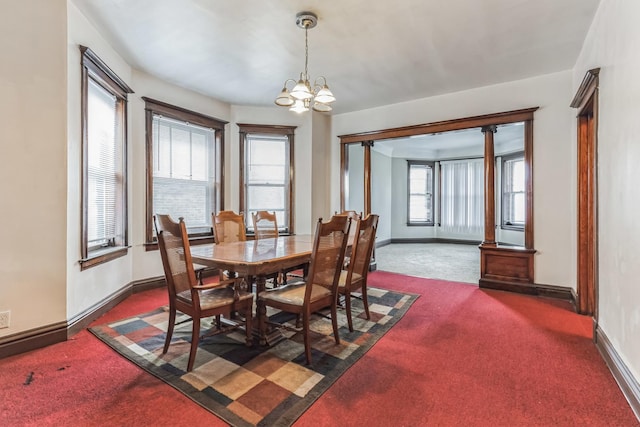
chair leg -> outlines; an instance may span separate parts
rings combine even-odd
[[[367,293],[367,287],[366,283],[363,283],[361,287],[361,291],[363,304],[367,320],[370,320],[370,316],[368,300]]]
[[[311,360],[312,360],[311,356],[310,335],[310,330],[309,325],[310,321],[309,316],[310,318],[310,313],[304,312],[302,316],[303,318],[303,331],[305,350],[307,364],[311,366]]]
[[[347,289],[345,292],[345,308],[347,316],[349,331],[352,332],[354,331],[353,326],[352,316],[351,305],[351,295],[349,290]]]
[[[340,344],[340,340],[338,331],[337,316],[337,304],[334,302],[331,306],[331,313],[332,323],[334,334],[334,336],[336,344]]]
[[[166,354],[168,350],[171,340],[175,325],[176,311],[175,307],[170,307],[169,317],[169,321],[166,336],[165,342],[163,350],[163,354]]]
[[[192,332],[192,337],[191,348],[187,368],[188,373],[192,370],[195,360],[196,353],[199,341],[200,323],[200,319],[198,315],[198,317],[194,316],[192,320],[193,325]]]

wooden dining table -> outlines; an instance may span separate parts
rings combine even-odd
[[[266,277],[290,268],[298,266],[309,262],[312,254],[314,235],[294,235],[292,236],[280,236],[276,238],[272,238],[215,244],[199,245],[191,247],[192,261],[197,264],[229,271],[243,277],[251,277],[255,278],[256,292],[258,294],[266,289]],[[260,343],[269,345],[283,338],[277,330],[270,330],[263,336],[259,336]],[[256,307],[256,317],[266,316],[266,306],[257,298]]]

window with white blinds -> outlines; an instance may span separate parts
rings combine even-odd
[[[253,226],[251,218],[252,213],[263,210],[271,212],[275,212],[278,224],[281,232],[288,232],[289,216],[289,138],[285,135],[269,135],[247,134],[245,141],[244,193],[245,197],[245,217],[248,231],[253,232]]]
[[[211,214],[216,211],[215,184],[216,171],[215,152],[215,130],[154,114],[152,123],[153,145],[153,212],[167,214],[176,219],[183,217],[191,233],[202,233],[211,230]]]
[[[118,112],[118,98],[90,78],[88,87],[87,122],[87,133],[88,143],[87,162],[88,174],[87,233],[88,247],[89,251],[121,245],[124,240],[124,228],[122,223],[124,202],[124,157],[122,140],[120,128],[122,119]]]
[[[82,57],[82,87],[83,159],[82,164],[83,182],[82,205],[82,235],[80,263],[82,270],[126,254],[128,245],[127,230],[126,128],[126,110],[127,94],[133,92],[108,66],[87,47],[80,46]]]
[[[240,140],[240,176],[241,180],[240,191],[240,203],[239,210],[244,212],[246,227],[249,234],[253,233],[252,214],[258,211],[266,211],[275,213],[280,234],[287,233],[294,233],[293,224],[294,164],[294,136],[295,126],[238,124]]]
[[[441,192],[441,214],[440,219],[441,231],[459,234],[481,234],[484,230],[484,166],[483,159],[460,159],[462,160],[444,161],[440,162],[441,180],[440,184]]]
[[[522,154],[503,158],[502,165],[502,226],[505,228],[523,229],[525,220],[525,182],[524,159]]]
[[[226,122],[207,115],[146,97],[142,97],[145,103],[147,169],[146,232],[146,250],[153,250],[157,248],[157,241],[152,217],[157,214],[168,214],[176,221],[183,217],[192,243],[206,243],[212,239],[212,214],[223,209],[223,186],[224,130]]]
[[[434,206],[433,189],[434,187],[433,162],[408,161],[408,225],[434,225]]]

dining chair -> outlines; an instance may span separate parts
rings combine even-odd
[[[347,315],[349,331],[353,332],[353,328],[351,304],[352,292],[360,290],[367,320],[370,316],[367,293],[367,280],[370,263],[373,250],[379,217],[377,214],[370,214],[365,218],[357,221],[355,227],[352,225],[355,230],[350,259],[347,269],[341,271],[338,283],[338,294],[345,296],[345,307]]]
[[[243,213],[236,214],[235,212],[226,210],[218,212],[218,214],[212,214],[212,218],[214,238],[216,244],[240,241],[246,241],[246,235],[244,217]]]
[[[167,353],[173,334],[177,310],[191,317],[192,321],[192,331],[190,351],[187,367],[187,371],[192,371],[200,338],[201,318],[216,316],[216,330],[207,332],[207,336],[229,331],[241,325],[236,316],[231,327],[222,327],[220,319],[221,315],[231,319],[231,314],[237,311],[244,315],[244,323],[246,334],[246,346],[252,346],[252,318],[253,294],[241,288],[240,279],[229,280],[219,283],[204,285],[198,284],[193,265],[185,222],[181,216],[177,224],[169,215],[155,215],[154,220],[169,296],[169,319],[166,337],[163,349],[163,354]]]
[[[240,241],[246,241],[246,233],[244,215],[242,212],[237,214],[233,211],[224,210],[212,215],[212,219],[214,239],[215,244],[230,243]],[[219,277],[221,281],[236,277],[234,273],[220,270]]]
[[[276,214],[265,211],[252,212],[252,220],[255,238],[256,240],[268,238],[277,238],[279,235],[277,220]]]
[[[269,238],[277,238],[279,234],[276,214],[265,211],[252,212],[252,220],[254,232],[254,237],[256,241]],[[266,276],[272,286],[278,286],[283,283],[284,272],[281,272]]]
[[[258,294],[258,300],[266,306],[275,308],[302,317],[302,330],[282,324],[275,325],[303,333],[306,359],[307,365],[312,363],[310,339],[310,320],[311,314],[330,306],[334,338],[337,346],[340,342],[337,321],[337,287],[347,241],[351,219],[346,216],[333,216],[329,222],[323,223],[321,217],[317,224],[308,275],[305,282],[299,283],[293,283],[276,288],[263,291]],[[259,321],[261,336],[266,334],[267,319],[265,311],[260,312]]]
[[[277,238],[279,233],[276,214],[265,211],[257,211],[252,214],[255,240],[259,240],[267,238]],[[289,281],[289,278],[296,279],[304,278],[308,267],[306,264],[288,268],[277,274],[277,277],[273,277],[275,280],[274,284],[277,286],[285,284]],[[302,274],[296,273],[301,270]]]
[[[345,210],[339,213],[335,211],[335,215],[345,215],[352,219],[352,224],[350,230],[349,237],[349,241],[353,243],[355,232],[355,223],[362,218],[362,214],[354,210]],[[352,248],[348,245],[345,253],[344,268],[348,267],[349,262],[351,255]]]

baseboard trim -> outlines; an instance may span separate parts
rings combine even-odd
[[[58,323],[47,325],[42,327],[20,332],[16,334],[10,335],[0,338],[0,359],[6,357],[17,354],[22,353],[67,340],[67,326],[66,322],[58,322]]]
[[[540,284],[515,283],[513,282],[501,281],[493,279],[480,279],[479,284],[481,288],[507,291],[524,294],[558,299],[570,302],[575,309],[575,295],[572,288],[552,285]]]
[[[65,322],[59,322],[0,338],[0,358],[18,354],[64,341],[89,326],[90,323],[107,312],[132,294],[156,288],[165,286],[164,277],[157,277],[132,282]]]
[[[391,244],[396,243],[445,243],[458,244],[479,245],[483,242],[479,241],[471,240],[464,240],[445,238],[393,238],[389,240]]]
[[[595,329],[596,332],[595,336],[596,346],[629,404],[636,417],[640,420],[640,385],[619,355],[602,329],[597,325]]]
[[[376,241],[375,247],[378,248],[386,246],[390,244],[391,244],[391,239],[386,239],[384,240],[380,240]]]

